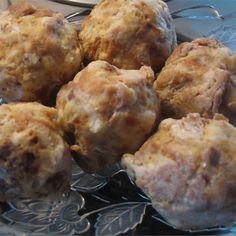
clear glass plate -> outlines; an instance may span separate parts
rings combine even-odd
[[[236,29],[235,25],[236,21],[236,1],[224,0],[219,1],[217,0],[170,0],[168,4],[170,11],[174,17],[175,24],[177,33],[181,41],[188,41],[198,37],[209,37],[214,38],[218,40],[231,49],[232,51],[236,52]]]
[[[75,6],[84,7],[92,7],[96,5],[99,1],[100,0],[50,0],[52,1],[59,2],[57,3],[62,3]]]
[[[46,199],[30,199],[19,201],[6,203],[1,205],[2,210],[0,228],[0,235],[57,235],[87,235],[106,236],[111,235],[113,236],[122,234],[129,235],[145,235],[149,234],[156,235],[198,234],[211,235],[236,233],[236,229],[219,228],[214,228],[197,231],[181,231],[176,229],[163,219],[152,207],[150,201],[141,190],[137,188],[124,171],[120,168],[118,164],[110,166],[99,173],[92,175],[85,174],[74,162],[73,169],[73,176],[71,184],[71,191],[57,200],[53,201]]]

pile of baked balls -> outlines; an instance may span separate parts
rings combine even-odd
[[[8,103],[0,106],[0,201],[7,201],[15,198],[42,197],[63,193],[69,188],[72,155],[83,169],[91,173],[101,169],[107,165],[119,161],[136,183],[150,198],[155,209],[174,226],[181,229],[196,229],[233,224],[236,218],[236,130],[234,126],[236,115],[236,55],[213,39],[201,38],[177,46],[175,28],[167,6],[162,0],[102,0],[83,21],[79,33],[75,26],[64,19],[62,14],[40,7],[36,7],[24,1],[18,1],[0,15],[0,96]]]

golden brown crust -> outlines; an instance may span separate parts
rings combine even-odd
[[[42,7],[37,7],[37,8],[23,0],[17,0],[15,3],[9,6],[8,10],[11,15],[13,15],[18,18],[26,16],[31,15],[39,17],[43,17],[46,16],[51,17],[53,16],[53,12],[50,10],[46,8]]]
[[[173,23],[166,4],[159,0],[140,0],[136,1],[128,0],[102,0],[84,20],[81,26],[81,30],[79,35],[85,51],[85,56],[89,61],[98,60],[105,60],[114,65],[120,68],[129,69],[138,69],[143,65],[151,66],[155,70],[159,69],[163,66],[165,61],[176,45],[176,37]]]
[[[107,164],[117,161],[124,152],[134,152],[144,141],[152,131],[159,119],[160,113],[160,107],[159,100],[156,93],[152,88],[151,82],[155,77],[150,67],[143,67],[139,70],[122,70],[115,67],[104,61],[97,61],[91,63],[76,76],[74,80],[63,87],[60,91],[57,98],[57,107],[60,120],[66,131],[74,134],[75,140],[72,149],[84,157],[80,159],[82,167],[91,171],[102,168]]]
[[[36,101],[48,103],[54,94],[59,88],[63,84],[70,80],[78,72],[83,56],[82,49],[78,39],[78,34],[76,28],[63,19],[62,15],[43,8],[37,8],[29,4],[24,1],[20,1],[11,6],[7,11],[3,12],[0,16],[0,96],[7,101]]]
[[[203,118],[198,114],[190,114],[180,120],[168,119],[161,122],[157,133],[152,136],[134,155],[127,154],[123,156],[122,163],[130,175],[134,178],[137,185],[142,188],[145,192],[152,200],[153,206],[172,224],[181,229],[195,229],[208,228],[212,226],[229,225],[233,223],[236,217],[236,174],[235,170],[236,166],[236,156],[235,152],[236,138],[236,129],[226,121],[223,117],[218,115],[212,120]]]
[[[33,197],[37,197],[60,194],[68,190],[71,173],[71,159],[69,149],[62,137],[63,133],[57,122],[57,111],[53,108],[48,108],[36,103],[19,103],[0,106],[0,167],[1,171],[0,188],[0,201],[10,200],[12,198]]]
[[[160,96],[164,114],[165,113],[178,118],[182,117],[191,112],[197,112],[206,117],[213,117],[216,112],[220,112],[222,110],[221,105],[233,111],[233,109],[236,97],[233,89],[230,94],[230,84],[232,84],[235,79],[235,68],[236,56],[232,54],[229,50],[214,40],[203,38],[201,39],[197,39],[189,43],[183,43],[177,47],[167,61],[165,66],[159,75],[154,85]]]

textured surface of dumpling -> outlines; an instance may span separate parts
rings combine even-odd
[[[143,67],[139,70],[122,70],[115,67],[104,61],[97,61],[89,64],[87,67],[77,74],[74,80],[63,87],[60,91],[57,98],[57,107],[60,120],[65,130],[74,136],[72,149],[81,155],[80,161],[81,166],[88,170],[94,170],[103,168],[107,164],[112,163],[118,160],[123,153],[136,151],[152,131],[156,124],[159,118],[160,112],[159,100],[156,93],[152,88],[152,83],[154,78],[154,74],[150,67]]]
[[[63,15],[59,13],[55,13],[47,9],[33,6],[23,1],[19,1],[14,4],[6,11],[2,12],[0,16],[0,96],[7,101],[36,101],[45,103],[49,103],[53,96],[61,85],[72,79],[79,69],[83,56],[82,49],[79,42],[76,28],[63,19]]]
[[[223,113],[229,118],[233,120],[236,114],[236,57],[230,50],[214,40],[212,39],[202,38],[189,42],[183,43],[176,48],[173,53],[168,59],[165,66],[155,81],[154,88],[156,89],[160,96],[163,112],[168,116],[180,118],[192,112],[196,112],[206,117],[213,117],[215,113]]]
[[[120,68],[129,69],[138,69],[143,65],[151,66],[154,70],[158,70],[163,66],[165,61],[176,45],[176,35],[172,19],[167,6],[163,1],[157,0],[104,0],[92,10],[89,16],[86,17],[81,26],[80,38],[85,51],[85,56],[88,61],[99,60],[105,60],[114,65]]]
[[[0,201],[5,201],[14,198],[25,198],[44,197],[50,195],[56,195],[68,190],[71,173],[71,159],[68,145],[64,141],[62,137],[63,133],[57,122],[57,111],[53,108],[48,108],[37,103],[20,103],[16,104],[0,105]]]
[[[173,225],[181,229],[202,229],[214,226],[232,225],[236,218],[236,129],[230,124],[220,115],[216,115],[213,120],[201,118],[199,114],[190,114],[180,120],[168,119],[162,121],[157,132],[150,139],[149,138],[135,155],[127,154],[123,156],[122,164],[136,183],[150,198],[155,209]]]

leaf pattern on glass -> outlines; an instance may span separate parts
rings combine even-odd
[[[236,27],[234,26],[230,26],[220,25],[222,26],[218,27],[210,32],[209,34],[205,35],[206,37],[213,38],[217,40],[223,44],[227,47],[229,47],[232,51],[236,52]]]
[[[73,161],[72,172],[71,190],[76,191],[87,193],[91,193],[97,191],[103,187],[108,183],[108,179],[107,178],[103,178],[99,176],[93,175],[86,173],[74,162]]]
[[[14,210],[10,210],[4,213],[3,213],[2,217],[13,223],[24,223],[22,222],[28,223],[28,222],[36,217],[37,217],[34,213],[28,212],[23,210],[19,211],[12,209]]]
[[[4,99],[0,97],[0,105],[6,104],[7,103]]]
[[[2,214],[3,219],[7,220],[12,227],[17,230],[30,233],[36,232],[39,233],[54,234],[61,235],[59,234],[67,235],[80,234],[86,232],[90,228],[90,224],[88,220],[79,216],[78,211],[84,207],[84,200],[81,194],[71,191],[68,196],[64,196],[60,199],[56,201],[51,201],[46,199],[32,200],[27,200],[16,202],[12,202],[8,205],[12,208]]]
[[[110,208],[100,213],[96,223],[95,225],[96,229],[96,236],[107,236],[111,235],[112,236],[124,233],[135,228],[136,226],[142,222],[144,214],[146,209],[147,203],[139,203],[127,202],[129,203],[125,203],[117,204]]]
[[[0,225],[0,236],[26,236],[25,232],[26,234],[28,231],[28,226],[26,225],[27,226],[22,226],[22,229],[20,230],[21,232],[15,230],[13,225],[8,226],[2,223]]]
[[[181,18],[198,20],[201,19],[210,19],[221,20],[222,18],[217,9],[213,6],[208,4],[203,4],[205,5],[200,5],[192,6],[185,8],[183,8],[181,9],[171,13],[172,18],[175,19]]]
[[[108,178],[109,179],[113,176],[120,172],[123,172],[124,171],[119,163],[114,163],[116,164],[112,164],[108,165],[103,169],[99,171],[94,174],[93,175],[98,178],[100,177],[104,178]]]

